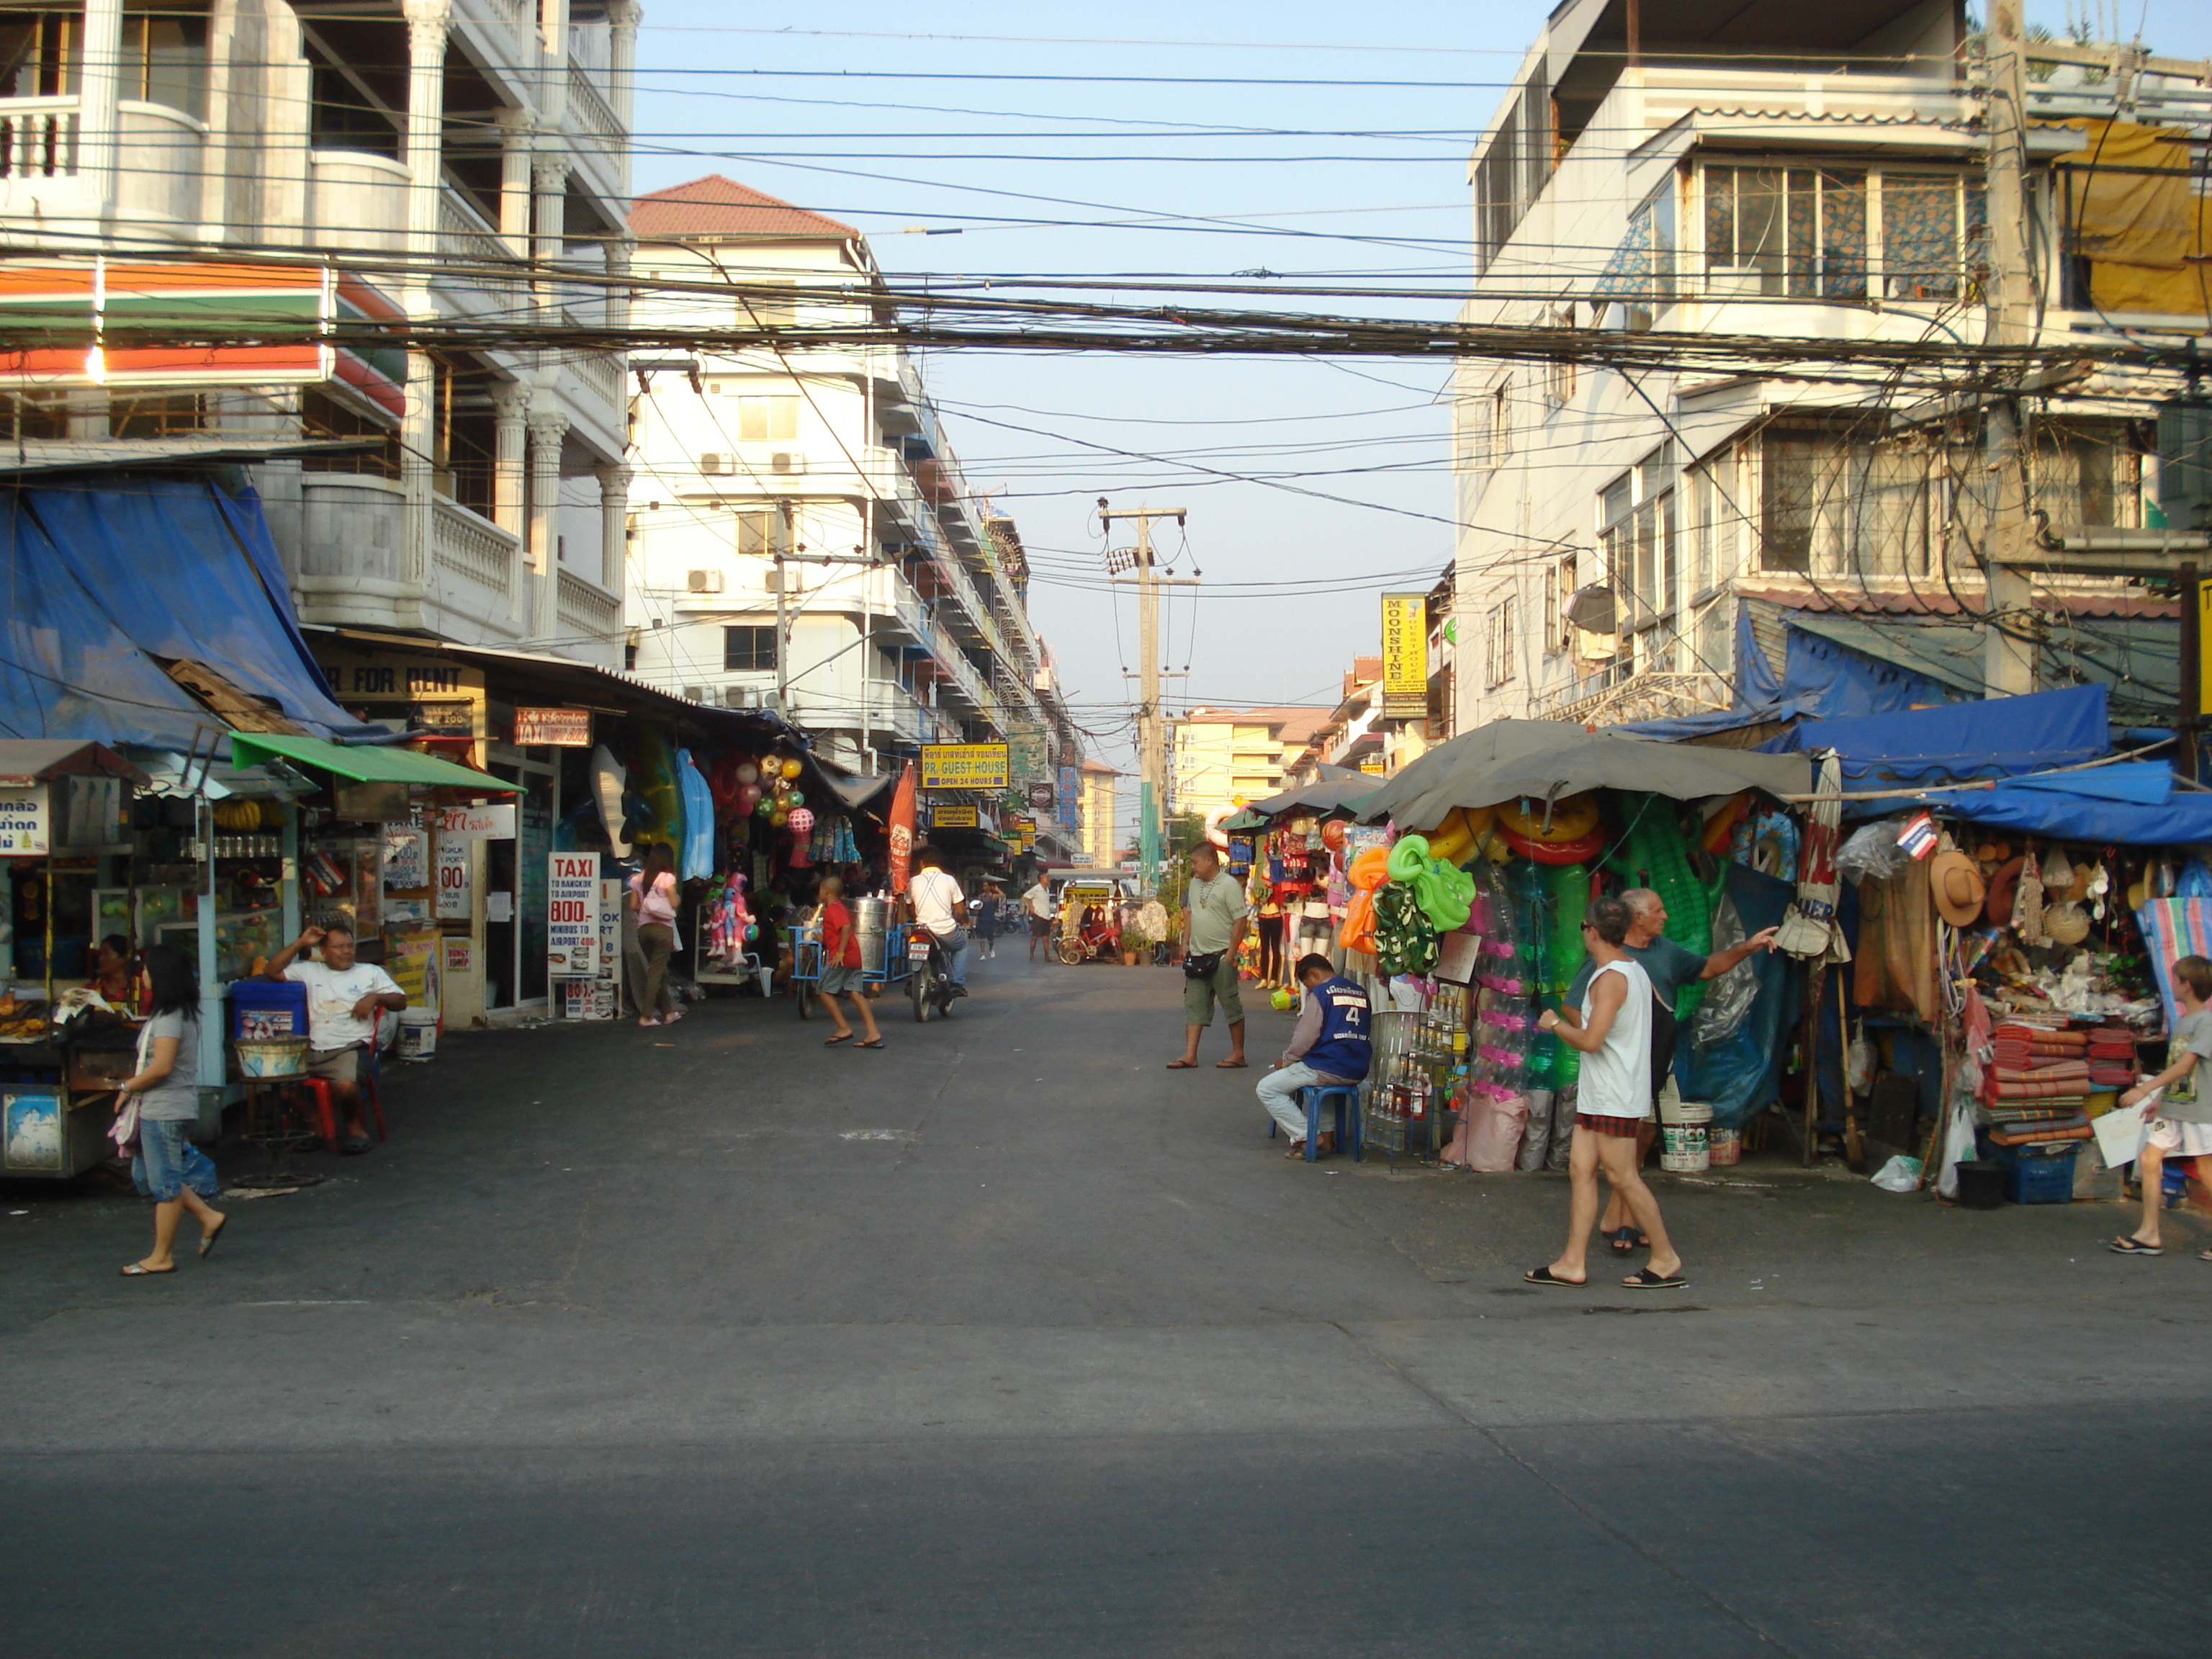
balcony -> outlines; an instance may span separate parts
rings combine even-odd
[[[465,197],[450,185],[441,186],[438,201],[437,247],[440,258],[469,269],[467,274],[450,273],[440,279],[448,286],[483,294],[501,308],[513,307],[519,289],[520,277],[501,274],[514,267],[516,254],[501,235]]]
[[[0,217],[35,220],[55,225],[75,219],[103,217],[109,179],[81,171],[88,145],[79,98],[72,96],[0,100]],[[177,236],[191,234],[199,219],[206,127],[193,117],[164,105],[124,100],[118,106],[116,143],[126,163],[114,174],[117,210],[133,222],[134,234],[154,229]],[[130,158],[161,157],[158,167],[134,165]]]
[[[434,498],[431,557],[434,579],[442,585],[455,577],[483,590],[486,597],[496,597],[502,609],[512,593],[514,574],[520,560],[520,539],[475,513],[442,496]]]
[[[312,246],[336,250],[362,248],[378,252],[404,252],[407,240],[407,200],[412,184],[411,170],[396,161],[359,150],[312,150],[308,155],[308,240]]]
[[[1729,685],[1723,677],[1709,673],[1644,672],[1605,685],[1602,673],[1595,687],[1589,679],[1570,682],[1533,700],[1533,717],[1568,722],[1613,724],[1723,709],[1731,707]]]
[[[621,197],[627,194],[627,170],[623,162],[625,140],[621,124],[605,94],[601,92],[592,73],[572,58],[568,64],[565,125],[575,142],[575,155],[587,165],[610,196]]]
[[[618,647],[623,633],[623,607],[620,599],[568,569],[560,570],[556,618],[562,641],[562,653],[586,659],[612,653]]]

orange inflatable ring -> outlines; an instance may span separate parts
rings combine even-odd
[[[1507,832],[1510,843],[1516,836],[1529,841],[1556,844],[1582,842],[1600,828],[1600,808],[1595,793],[1587,792],[1559,800],[1552,809],[1547,830],[1543,803],[1536,800],[1516,801],[1497,808],[1498,824]]]
[[[1510,848],[1538,863],[1556,866],[1589,862],[1604,850],[1605,840],[1602,833],[1594,830],[1578,840],[1568,842],[1542,841],[1519,834],[1510,829],[1501,830],[1504,841]]]
[[[1491,829],[1496,817],[1494,808],[1455,808],[1427,836],[1431,857],[1455,866],[1464,865],[1475,852],[1486,832]]]

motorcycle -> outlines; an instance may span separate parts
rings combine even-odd
[[[910,927],[907,935],[909,966],[908,986],[915,1020],[920,1023],[948,1017],[957,993],[949,975],[942,947],[927,927],[916,925]]]

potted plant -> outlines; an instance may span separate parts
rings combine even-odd
[[[1126,966],[1137,966],[1149,952],[1152,942],[1143,930],[1134,926],[1127,926],[1120,933],[1120,948],[1122,963]]]

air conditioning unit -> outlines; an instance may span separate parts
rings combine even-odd
[[[799,572],[770,570],[765,575],[765,591],[771,594],[781,593],[789,596],[794,596],[804,592],[803,579]]]
[[[718,569],[693,569],[687,572],[687,591],[696,594],[720,593],[724,591],[724,573]]]
[[[699,460],[699,470],[702,475],[720,475],[727,473],[731,470],[728,464],[729,458],[726,454],[716,453],[705,453],[701,455]]]
[[[732,708],[745,708],[759,707],[763,696],[757,689],[744,685],[732,685],[724,689],[723,706]]]
[[[684,695],[686,700],[700,703],[708,703],[712,698],[712,687],[693,685],[684,688]]]
[[[787,475],[804,471],[802,459],[789,452],[775,452],[770,455],[771,473]]]

